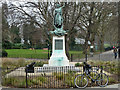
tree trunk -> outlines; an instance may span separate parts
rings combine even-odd
[[[69,40],[67,40],[67,35],[65,35],[65,48],[66,54],[69,60],[70,60],[69,49]]]
[[[87,54],[88,44],[88,43],[90,36],[90,29],[88,29],[88,32],[85,39],[85,45],[84,50],[84,54]]]
[[[101,35],[100,40],[100,51],[103,52],[104,50],[104,35]]]
[[[92,21],[91,23],[92,19],[92,16],[91,18],[93,11],[94,5],[94,1],[91,5],[90,14],[88,21],[89,21],[89,26],[88,27],[86,36],[85,41],[85,46],[84,50],[85,56],[87,54],[88,44],[88,42],[90,37],[91,31]]]

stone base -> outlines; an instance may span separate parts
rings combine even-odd
[[[65,50],[65,36],[57,37],[59,36],[53,36],[53,39],[52,42],[53,40],[52,45],[52,56],[50,58],[49,62],[49,66],[69,66],[69,61],[66,55]]]
[[[55,59],[49,61],[49,66],[69,66],[69,60],[53,60]]]

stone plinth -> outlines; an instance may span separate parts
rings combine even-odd
[[[57,37],[59,36],[53,36],[53,38],[52,42],[53,40],[52,45],[52,54],[49,61],[49,65],[47,66],[69,66],[69,61],[66,55],[65,50],[65,36]]]

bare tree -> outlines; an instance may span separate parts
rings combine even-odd
[[[110,3],[104,2],[106,3],[90,2],[81,2],[77,3],[69,2],[67,3],[65,3],[65,7],[63,8],[64,26],[64,30],[68,30],[68,34],[66,36],[66,51],[67,55],[69,55],[68,50],[69,52],[69,43],[71,42],[70,40],[75,37],[83,37],[85,40],[85,53],[87,53],[88,43],[89,40],[94,46],[95,38],[97,36],[98,36],[102,46],[103,48],[105,32],[107,31],[108,23],[113,15],[115,12],[116,14],[116,8],[115,3]],[[55,8],[55,3],[47,2],[27,2],[25,3],[9,4],[9,9],[11,21],[8,22],[14,23],[18,25],[22,23],[28,23],[32,22],[35,26],[35,27],[39,28],[40,31],[41,29],[42,37],[42,38],[47,40],[50,41],[49,34],[48,32],[54,30],[53,23],[53,11]],[[61,5],[63,4],[62,2]]]

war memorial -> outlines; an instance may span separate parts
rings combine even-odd
[[[66,55],[65,50],[65,34],[66,34],[68,33],[64,30],[63,29],[63,20],[62,13],[62,9],[64,6],[65,5],[61,6],[58,4],[57,4],[55,9],[54,12],[54,22],[53,22],[55,30],[53,31],[49,31],[51,32],[49,33],[53,35],[52,44],[52,56],[50,57],[49,64],[47,65],[44,66],[69,66],[69,61]]]

